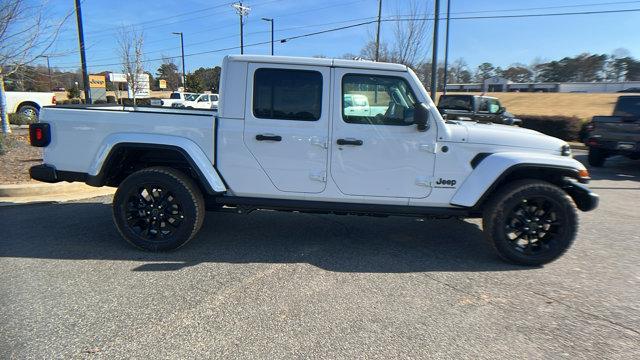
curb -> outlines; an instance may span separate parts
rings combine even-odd
[[[54,184],[42,183],[29,183],[25,184],[20,184],[0,185],[0,198],[17,197],[48,195],[58,195],[84,192],[90,189],[95,189],[83,183],[58,183]]]

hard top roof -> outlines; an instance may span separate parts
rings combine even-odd
[[[318,58],[279,56],[257,55],[229,55],[225,57],[229,61],[243,62],[264,63],[300,65],[322,66],[331,67],[340,67],[357,68],[383,70],[394,71],[407,71],[407,67],[401,64],[378,62],[353,60]]]

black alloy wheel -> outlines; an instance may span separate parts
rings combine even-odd
[[[561,214],[560,205],[552,199],[544,197],[531,197],[533,198],[524,199],[511,210],[505,219],[505,235],[514,249],[526,255],[542,254],[551,251],[556,244],[554,240],[559,237],[564,236],[563,232],[567,225]]]
[[[496,192],[484,207],[483,226],[486,238],[500,257],[510,262],[522,265],[542,265],[555,260],[567,251],[572,244],[576,236],[578,228],[577,209],[572,199],[564,190],[553,184],[540,180],[527,179],[514,181]]]
[[[184,218],[181,205],[170,191],[157,184],[148,184],[132,190],[129,194],[127,204],[127,222],[129,226],[136,234],[149,240],[161,239],[171,235],[178,229]]]
[[[162,251],[171,250],[181,247],[194,237],[202,225],[204,219],[205,209],[204,199],[200,190],[193,179],[176,169],[164,167],[152,167],[137,171],[127,177],[119,186],[113,201],[113,218],[118,230],[125,240],[139,248],[151,251]]]

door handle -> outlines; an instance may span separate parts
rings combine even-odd
[[[266,134],[259,134],[254,138],[258,141],[276,141],[278,142],[282,140],[282,137],[278,135]]]
[[[350,139],[337,139],[337,144],[340,145],[350,145],[359,146],[363,145],[363,141],[362,140]]]

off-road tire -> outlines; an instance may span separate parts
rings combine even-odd
[[[39,110],[37,107],[30,105],[21,105],[17,112],[35,121],[37,121],[39,117]]]
[[[518,180],[497,191],[488,202],[484,208],[483,219],[483,228],[486,239],[500,257],[508,262],[529,266],[535,266],[544,264],[554,261],[567,251],[575,239],[578,229],[577,209],[571,197],[556,185],[538,180]],[[540,211],[531,211],[539,200],[542,204],[549,203],[549,210],[544,214],[544,206],[540,206],[543,216],[551,218],[555,217],[557,221],[547,221],[536,217],[532,218],[540,220],[532,223],[537,228],[541,223],[543,227],[549,226],[548,230],[539,229],[537,234],[531,235],[526,233],[525,238],[515,241],[509,237],[517,235],[516,227],[534,231],[518,225],[530,223],[532,215]],[[521,241],[527,241],[529,245],[533,244],[531,249],[538,249],[538,253],[530,253],[516,244]],[[523,207],[527,210],[525,216],[517,215]],[[562,225],[549,225],[558,222]]]
[[[607,152],[602,149],[595,147],[589,147],[588,158],[588,164],[594,167],[600,167],[604,166],[605,161],[607,157]]]
[[[141,249],[151,251],[167,251],[176,249],[184,245],[195,236],[201,227],[205,216],[205,205],[202,193],[194,181],[189,177],[176,169],[165,167],[150,167],[138,171],[125,178],[119,186],[114,196],[112,209],[114,222],[118,230],[124,239],[133,245]],[[148,218],[154,214],[157,221]],[[153,193],[148,198],[140,193],[145,194]],[[143,231],[145,226],[152,230]]]

